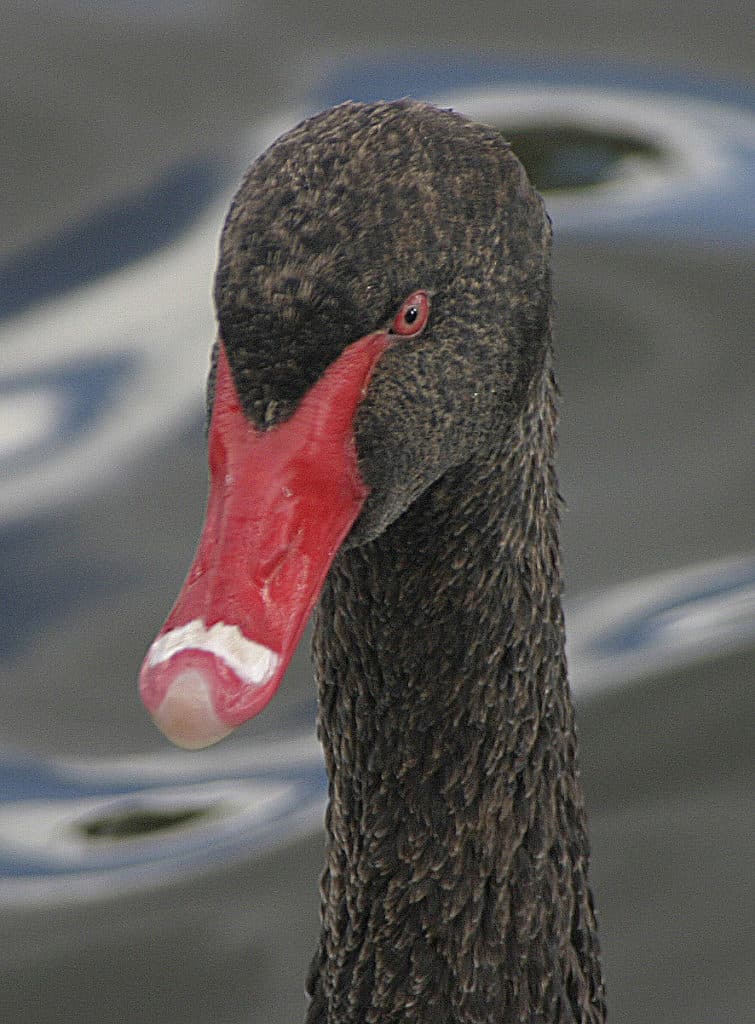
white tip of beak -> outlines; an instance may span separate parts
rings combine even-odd
[[[182,748],[193,750],[204,748],[217,742],[233,731],[233,727],[221,721],[216,714],[211,697],[212,690],[210,682],[198,667],[186,667],[176,675],[158,708],[152,714],[158,727],[171,742]]]

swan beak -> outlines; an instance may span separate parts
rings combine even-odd
[[[277,690],[336,554],[362,508],[368,492],[358,470],[353,422],[376,362],[391,341],[387,332],[378,332],[351,344],[307,393],[290,419],[266,431],[259,431],[244,415],[221,342],[209,436],[210,488],[205,523],[193,565],[167,621],[145,657],[139,682],[142,700],[165,735],[177,745],[193,750],[215,743],[264,708]]]

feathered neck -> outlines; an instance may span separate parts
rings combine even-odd
[[[308,981],[310,1024],[548,1022],[603,1022],[605,1005],[592,901],[587,880],[588,851],[572,709],[566,676],[558,542],[558,499],[553,463],[556,419],[555,384],[548,366],[534,386],[514,430],[497,451],[444,475],[377,540],[340,554],[329,575],[318,612],[314,648],[320,695],[320,729],[330,782],[320,944]]]

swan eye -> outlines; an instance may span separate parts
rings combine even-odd
[[[430,309],[430,300],[426,291],[419,290],[412,293],[405,299],[391,325],[390,332],[403,336],[413,336],[419,334],[424,328],[428,320]]]

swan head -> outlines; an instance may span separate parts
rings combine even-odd
[[[499,132],[423,103],[405,100],[394,103],[346,104],[311,118],[278,140],[247,171],[223,227],[215,291],[219,330],[208,384],[210,488],[206,522],[194,564],[168,620],[147,654],[140,678],[142,697],[163,731],[180,746],[202,746],[217,740],[262,709],[275,692],[338,549],[363,544],[383,532],[438,478],[505,434],[521,411],[528,387],[547,357],[550,319],[550,225],[541,200]]]

